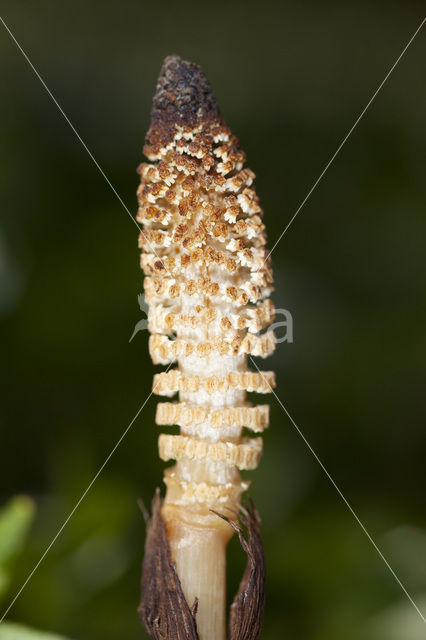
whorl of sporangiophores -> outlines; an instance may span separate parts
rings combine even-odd
[[[164,461],[175,459],[177,463],[165,471],[166,494],[164,514],[174,513],[183,520],[209,526],[222,522],[209,509],[238,508],[241,494],[249,484],[240,478],[239,470],[255,469],[262,453],[262,438],[241,435],[244,427],[258,435],[268,426],[269,408],[266,404],[254,406],[246,402],[246,392],[268,393],[274,385],[274,373],[250,371],[247,365],[248,356],[266,357],[274,351],[276,337],[268,327],[273,322],[274,308],[269,298],[272,287],[272,276],[261,209],[253,184],[255,174],[245,166],[245,155],[221,116],[207,80],[199,66],[170,55],[165,61],[158,81],[144,153],[150,162],[139,165],[141,183],[137,191],[139,206],[137,219],[143,226],[139,241],[146,299],[149,305],[150,354],[155,364],[178,366],[155,375],[153,389],[156,394],[171,397],[179,392],[179,402],[159,402],[156,417],[157,425],[179,425],[180,435],[162,434],[159,438],[159,454]]]

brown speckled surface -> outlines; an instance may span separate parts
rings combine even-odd
[[[168,144],[173,138],[176,124],[192,128],[202,122],[221,121],[219,110],[208,81],[200,66],[194,63],[183,60],[178,55],[171,55],[165,58],[157,83],[151,115],[151,125],[147,135],[147,141],[152,144]]]

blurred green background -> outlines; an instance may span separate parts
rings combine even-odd
[[[424,387],[426,350],[425,173],[425,32],[419,35],[273,254],[276,306],[290,310],[294,319],[294,344],[282,344],[265,366],[276,370],[280,398],[420,608],[426,614],[425,414]],[[147,354],[147,332],[128,340],[141,315],[136,298],[142,287],[136,228],[6,32],[0,24],[0,111],[1,165],[0,290],[2,381],[0,564],[0,605],[6,608],[149,393],[154,369]],[[136,175],[157,75],[166,54],[177,53],[204,66],[224,115],[246,150],[265,212],[271,247],[424,16],[424,3],[409,2],[193,2],[3,1],[1,14],[129,208],[136,213]],[[415,640],[426,637],[426,627],[283,411],[272,397],[272,417],[261,467],[252,475],[252,494],[261,512],[268,574],[263,640]],[[136,502],[139,496],[148,504],[162,476],[154,417],[156,399],[152,397],[9,613],[9,621],[76,640],[133,640],[146,637],[136,614],[145,526]],[[245,561],[235,539],[230,544],[229,594],[235,592]],[[0,626],[0,640],[44,638],[4,624]]]

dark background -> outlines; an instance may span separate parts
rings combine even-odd
[[[425,34],[423,29],[274,252],[275,304],[291,311],[294,321],[294,344],[281,344],[265,366],[277,372],[279,397],[420,608],[426,613],[425,417],[424,382],[426,350],[425,261]],[[142,290],[136,228],[7,33],[0,24],[0,209],[0,290],[2,382],[1,500],[21,493],[33,497],[35,516],[22,550],[13,563],[12,580],[0,603],[5,609],[149,393],[154,369],[147,353],[147,332],[128,340],[141,315],[136,297]],[[2,16],[133,214],[136,210],[137,173],[156,79],[164,56],[173,52],[203,65],[225,117],[240,140],[255,173],[271,247],[421,21],[425,6],[419,2],[205,2],[10,2],[2,2]],[[360,640],[416,640],[424,637],[425,625],[277,402],[271,397],[272,417],[261,465],[252,475],[252,494],[262,514],[268,574],[263,640]],[[8,615],[8,619],[78,640],[136,640],[145,636],[136,614],[145,526],[135,500],[140,497],[148,503],[163,474],[157,452],[153,396]],[[235,540],[230,543],[230,595],[235,591],[245,560]]]

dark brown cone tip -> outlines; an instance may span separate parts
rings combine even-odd
[[[157,83],[151,115],[151,125],[147,135],[147,141],[153,145],[166,145],[173,139],[176,124],[192,128],[202,122],[221,121],[218,107],[209,83],[200,66],[194,63],[183,60],[178,55],[171,55],[165,58]]]

